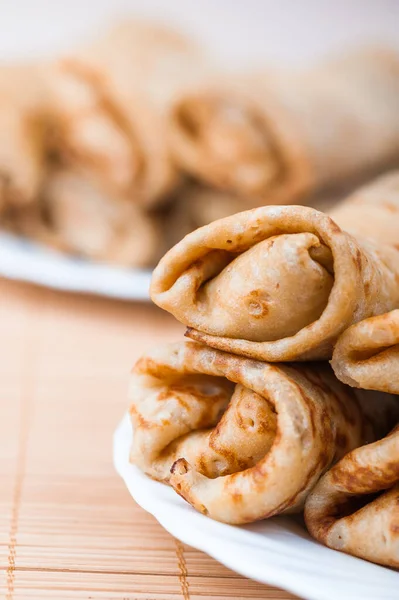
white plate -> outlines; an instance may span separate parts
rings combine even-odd
[[[116,268],[103,264],[67,256],[59,252],[52,251],[25,239],[1,232],[0,237],[0,276],[72,292],[88,293],[128,300],[149,300],[149,286],[152,273],[148,270]]]
[[[234,571],[260,582],[280,587],[309,600],[399,600],[399,573],[329,549],[320,545],[309,537],[302,526],[293,517],[278,517],[246,526],[231,526],[214,521],[195,511],[168,486],[151,480],[129,462],[129,451],[132,439],[132,432],[129,417],[125,416],[114,435],[114,464],[132,496],[139,505],[154,516],[165,529],[183,542],[205,552]]]

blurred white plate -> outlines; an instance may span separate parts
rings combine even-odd
[[[66,291],[93,294],[117,298],[125,300],[149,300],[149,286],[152,273],[148,270],[118,268],[77,258],[70,257],[58,252],[52,251],[25,239],[1,232],[0,237],[0,276]]]
[[[301,525],[291,517],[278,517],[246,526],[235,527],[214,521],[195,511],[168,486],[152,480],[128,462],[132,435],[130,421],[127,415],[114,434],[114,464],[132,496],[139,505],[154,516],[165,529],[183,542],[205,552],[234,571],[263,583],[280,587],[309,600],[398,600],[399,573],[329,549],[320,545],[309,537]]]

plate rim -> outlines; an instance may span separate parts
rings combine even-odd
[[[141,301],[150,302],[149,287],[152,273],[151,269],[125,268],[72,256],[47,247],[22,236],[18,236],[4,231],[0,231],[0,276],[12,280],[24,282],[62,291],[85,294],[92,294],[97,296],[130,301]]]
[[[323,573],[318,573],[313,569],[294,580],[289,565],[283,566],[275,560],[278,545],[274,539],[271,543],[274,547],[269,550],[263,547],[262,551],[268,556],[269,562],[265,565],[266,577],[260,577],[256,568],[252,570],[250,565],[244,561],[237,564],[237,552],[226,553],[226,541],[220,542],[221,538],[213,531],[209,538],[209,520],[216,532],[228,531],[229,537],[228,544],[231,544],[232,533],[235,529],[256,535],[247,526],[239,527],[216,522],[197,512],[165,485],[151,479],[129,462],[129,454],[132,432],[129,415],[125,414],[114,433],[113,444],[113,457],[116,470],[123,480],[129,492],[138,505],[154,516],[164,529],[182,542],[207,554],[233,571],[260,583],[274,586],[309,600],[331,600],[333,596],[314,583],[316,578],[323,580]],[[362,570],[368,570],[368,579],[372,579],[374,575],[386,575],[389,580],[384,587],[384,594],[379,593],[378,600],[397,600],[398,595],[392,595],[392,588],[399,583],[399,574],[393,570],[320,546],[325,551],[333,553],[339,563],[356,564]],[[139,486],[132,491],[133,486],[129,482],[129,477],[133,474],[136,480],[147,482],[147,486],[162,486],[162,496],[172,493],[173,502],[169,500],[167,512],[163,508],[165,503],[150,498],[148,494],[143,493]],[[376,596],[364,595],[365,589],[359,589],[363,587],[369,590],[369,582],[360,583],[358,593],[343,598],[371,600]],[[179,526],[182,509],[190,510],[190,528]],[[351,584],[352,578],[338,569],[343,582]],[[180,519],[174,518],[178,512]],[[281,516],[275,522],[281,522]],[[192,533],[195,529],[195,541]],[[243,545],[242,538],[238,544]],[[250,547],[249,541],[245,544]]]

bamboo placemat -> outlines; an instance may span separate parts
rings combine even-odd
[[[181,544],[164,531],[153,518],[136,505],[113,469],[111,447],[113,431],[125,410],[128,374],[135,359],[147,348],[161,341],[176,339],[183,331],[170,317],[152,306],[127,304],[102,299],[69,295],[0,280],[0,329],[1,335],[0,396],[0,595],[7,600],[40,599],[174,600],[262,598],[273,599],[294,598],[285,592],[250,581],[235,574],[200,552]]]

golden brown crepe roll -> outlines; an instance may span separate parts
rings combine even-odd
[[[178,170],[171,158],[165,130],[166,114],[171,103],[177,98],[183,87],[197,80],[203,67],[201,53],[195,44],[180,34],[166,28],[141,22],[125,21],[89,45],[78,49],[48,69],[48,81],[59,129],[59,144],[66,156],[91,172],[110,192],[128,194],[138,203],[148,205],[156,203],[174,188],[178,179]]]
[[[354,390],[338,382],[327,364],[303,365],[272,365],[222,352],[195,343],[185,342],[160,347],[143,357],[134,367],[130,387],[130,413],[134,432],[131,461],[153,478],[167,482],[198,510],[217,520],[229,523],[246,523],[281,513],[299,511],[312,487],[327,468],[350,450],[387,432],[392,425],[393,414],[399,416],[399,405],[393,396]]]
[[[45,174],[44,144],[48,126],[46,119],[47,109],[43,85],[38,73],[38,69],[33,65],[0,65],[0,209],[6,205],[24,205],[31,204],[35,199]]]
[[[151,288],[151,296],[154,302],[188,326],[187,336],[213,347],[265,361],[283,361],[331,358],[333,346],[339,335],[352,324],[368,317],[384,313],[399,307],[399,250],[392,245],[380,243],[383,238],[389,243],[395,239],[395,225],[399,231],[399,172],[380,179],[361,190],[334,212],[334,219],[314,209],[296,206],[276,206],[257,208],[215,222],[188,235],[166,254],[154,271]],[[337,223],[344,228],[347,222],[355,237],[340,229]],[[360,237],[363,227],[369,238]]]
[[[350,386],[376,390],[399,394],[399,310],[395,310],[388,313],[367,319],[352,326],[341,335],[334,349],[333,356],[331,363],[337,377],[342,381]]]
[[[396,427],[390,435],[380,440],[352,451],[343,458],[322,477],[308,498],[305,507],[305,521],[311,535],[327,546],[386,566],[399,568],[399,527],[398,512],[399,490],[399,427]]]
[[[205,182],[230,191],[252,197],[266,204],[293,202],[294,197],[384,168],[399,157],[399,56],[389,50],[377,49],[344,55],[339,59],[324,62],[312,70],[302,73],[265,73],[254,76],[232,79],[228,82],[222,80],[197,87],[177,101],[172,114],[170,128],[173,148],[178,161],[187,171]]]
[[[77,172],[65,170],[56,170],[48,178],[41,200],[33,209],[16,212],[10,218],[10,228],[35,240],[72,254],[104,262],[114,263],[124,266],[141,267],[151,265],[158,255],[158,227],[155,221],[138,207],[125,199],[109,197],[91,181]]]

